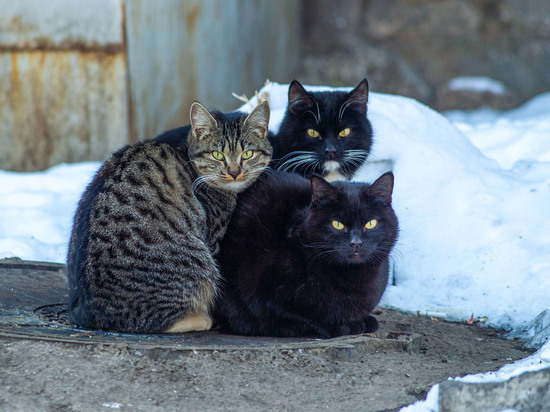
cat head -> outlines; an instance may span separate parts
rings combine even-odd
[[[319,264],[337,265],[379,264],[386,259],[397,238],[398,225],[396,216],[391,206],[394,176],[390,171],[381,176],[372,184],[344,182],[330,183],[318,176],[311,176],[311,205],[299,229],[300,242],[307,247],[309,256]]]
[[[258,106],[249,114],[238,112],[225,114],[215,111],[211,113],[196,101],[190,109],[191,130],[188,140],[188,152],[190,159],[199,175],[198,181],[219,188],[235,192],[241,192],[253,182],[268,165],[271,159],[272,149],[267,137],[270,112],[268,103],[264,102]]]
[[[288,108],[277,137],[275,159],[278,170],[294,171],[303,175],[320,174],[328,180],[349,180],[368,155],[372,144],[372,127],[366,116],[369,87],[366,78],[351,92],[332,91],[324,92],[307,92],[301,84],[295,80],[290,84],[288,94]]]

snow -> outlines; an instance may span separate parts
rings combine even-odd
[[[509,337],[518,337],[539,350],[531,356],[493,373],[463,377],[467,381],[500,381],[529,370],[550,366],[550,214],[550,93],[540,95],[521,107],[507,112],[480,109],[473,112],[450,112],[442,115],[412,99],[399,96],[371,93],[367,110],[375,132],[375,142],[369,161],[353,176],[356,181],[373,181],[381,172],[392,169],[396,177],[393,204],[400,221],[400,237],[392,256],[394,284],[388,287],[381,305],[421,314],[434,313],[449,320],[465,321],[471,318],[484,324],[509,330]],[[64,263],[74,214],[78,200],[100,163],[88,162],[77,164],[62,164],[43,172],[31,173],[0,172],[0,257],[18,256],[23,259]],[[269,128],[276,130],[284,114],[288,86],[270,83],[259,91],[259,96],[269,98],[272,114]],[[437,410],[437,384],[428,394],[427,400],[408,407],[408,411]],[[254,98],[242,108],[248,111],[258,100]],[[309,89],[324,90],[329,88],[318,87]]]
[[[506,87],[500,82],[490,78],[481,76],[461,76],[453,79],[448,82],[448,86],[450,90],[466,90],[481,93],[485,92],[497,95],[502,95],[506,94]]]

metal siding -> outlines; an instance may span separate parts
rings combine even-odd
[[[298,59],[298,0],[236,0],[48,0],[0,0],[0,141],[0,168],[14,170],[40,170],[61,162],[100,160],[124,144],[154,136],[163,131],[189,122],[189,107],[195,99],[209,107],[229,111],[242,104],[231,96],[232,92],[250,95],[267,80],[290,81]]]
[[[196,99],[207,107],[227,111],[236,109],[242,103],[231,96],[232,92],[250,95],[262,86],[266,79],[285,81],[291,80],[298,61],[298,35],[299,5],[297,0],[273,1],[241,0],[166,0],[162,2],[153,2],[146,0],[126,0],[127,18],[129,73],[131,81],[132,105],[136,135],[139,140],[153,136],[167,129],[189,123],[189,107]]]
[[[127,142],[127,123],[125,91],[125,63],[121,55],[104,54],[100,52],[59,51],[0,52],[0,82],[2,89],[0,96],[0,148],[0,168],[20,171],[27,170],[40,170],[61,162],[73,162],[87,160],[103,160],[106,155]]]
[[[61,162],[71,162],[87,160],[103,160],[109,153],[128,142],[128,125],[126,87],[126,67],[124,50],[122,8],[119,0],[96,0],[89,2],[70,0],[24,0],[18,1],[0,0],[0,111],[0,168],[20,171],[40,170]]]

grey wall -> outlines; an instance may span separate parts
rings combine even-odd
[[[518,105],[534,95],[550,90],[550,1],[546,0],[302,0],[303,20],[303,46],[304,58],[300,75],[305,82],[338,85],[354,85],[366,75],[373,90],[401,94],[413,97],[438,109],[459,108],[471,108],[484,103],[503,109]],[[458,76],[486,76],[502,82],[510,92],[504,96],[478,96],[450,93],[446,86],[448,80]]]
[[[250,96],[263,85],[266,79],[282,81],[288,81],[297,67],[299,44],[299,2],[294,0],[263,1],[253,0],[130,0],[126,2],[129,73],[132,93],[131,103],[135,137],[141,139],[154,136],[164,129],[189,123],[189,107],[195,99],[208,107],[227,111],[234,110],[243,103],[231,96],[232,92]]]
[[[104,158],[106,154],[128,141],[128,133],[126,67],[122,27],[123,14],[118,0],[96,0],[83,8],[84,1],[64,0],[50,0],[45,8],[43,0],[0,1],[0,169],[21,170],[37,170],[62,162]]]
[[[299,54],[299,0],[293,0],[48,0],[0,0],[0,169],[19,170],[40,170],[61,162],[100,160],[124,144],[151,137],[167,129],[189,123],[189,106],[196,99],[208,107],[229,111],[241,105],[230,93],[252,95],[266,80],[289,81],[297,66]]]

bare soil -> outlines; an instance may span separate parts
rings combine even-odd
[[[136,350],[129,347],[97,344],[90,345],[5,338],[0,339],[0,411],[96,411],[116,409],[124,411],[249,410],[337,410],[394,411],[421,398],[432,385],[451,377],[472,373],[490,371],[530,354],[519,342],[504,339],[500,331],[474,325],[451,323],[382,308],[377,315],[382,330],[387,324],[406,324],[412,333],[420,335],[412,350],[390,348],[383,350],[322,351],[310,349],[285,349],[277,346],[252,349],[202,349],[185,351],[155,350]]]

